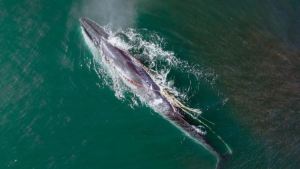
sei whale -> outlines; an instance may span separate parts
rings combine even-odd
[[[208,127],[205,123],[201,122],[202,128],[193,121],[197,121],[189,112],[197,112],[196,109],[189,108],[184,105],[174,97],[173,97],[156,83],[151,76],[149,69],[127,52],[115,46],[108,41],[110,35],[100,26],[95,22],[87,18],[80,18],[80,22],[83,34],[89,40],[100,55],[103,62],[109,71],[119,78],[128,88],[144,102],[148,104],[151,108],[173,124],[185,133],[190,137],[197,141],[202,145],[218,159],[217,168],[219,168],[224,156],[215,149],[205,138],[206,132],[202,130],[203,124],[205,128]]]

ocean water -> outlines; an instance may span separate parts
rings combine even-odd
[[[182,100],[191,107],[200,109],[206,119],[215,123],[212,127],[215,132],[223,138],[233,151],[223,164],[223,168],[234,169],[296,169],[300,167],[300,109],[299,105],[300,97],[300,0],[271,0],[259,1],[255,0],[203,1],[190,0],[184,1],[167,0],[163,1],[155,0],[68,0],[64,1],[54,0],[0,0],[0,168],[31,169],[75,169],[154,169],[215,169],[216,158],[200,145],[189,138],[136,98],[120,89],[112,87],[104,72],[99,69],[95,57],[87,46],[81,33],[78,19],[83,16],[90,17],[116,35],[118,42],[146,65],[160,71],[160,75],[167,75],[165,82],[169,82]],[[208,140],[221,152],[226,153],[224,146],[215,136],[209,136]]]

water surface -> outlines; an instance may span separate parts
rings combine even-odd
[[[115,97],[115,92],[105,85],[91,63],[92,54],[84,43],[79,27],[78,17],[87,16],[104,25],[108,25],[115,31],[131,28],[135,30],[145,39],[154,34],[163,39],[162,50],[173,52],[176,57],[194,67],[194,73],[186,71],[181,67],[173,67],[169,76],[179,91],[186,92],[188,105],[203,110],[203,116],[216,124],[213,128],[233,148],[233,155],[224,163],[224,168],[232,169],[273,168],[299,168],[300,145],[299,126],[299,86],[300,4],[297,0],[281,1],[272,0],[260,1],[211,1],[139,0],[124,1],[118,0],[88,0],[47,1],[41,0],[1,0],[0,5],[0,78],[0,164],[0,168],[30,169],[35,168],[77,168],[138,169],[142,168],[187,169],[214,169],[216,159],[200,145],[190,139],[150,109],[143,105],[130,107],[130,98],[121,101]],[[216,139],[210,138],[211,142],[224,151]]]

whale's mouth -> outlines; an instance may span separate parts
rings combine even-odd
[[[92,20],[88,18],[84,17],[83,17],[79,19],[81,26],[84,32],[91,41],[97,46],[100,44],[101,39],[107,39],[109,36],[109,34],[105,31],[103,27],[102,27]]]

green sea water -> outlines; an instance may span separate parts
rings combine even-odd
[[[0,0],[0,169],[12,168],[19,169],[184,169],[213,169],[217,160],[203,147],[189,138],[159,115],[145,105],[131,106],[131,98],[117,99],[113,90],[108,86],[103,84],[103,80],[94,69],[91,52],[85,44],[80,29],[78,19],[83,16],[89,17],[103,25],[109,25],[115,31],[131,28],[139,32],[146,40],[148,35],[155,34],[164,39],[161,47],[166,51],[171,51],[179,59],[186,62],[196,73],[192,73],[180,68],[173,67],[169,76],[178,90],[186,92],[188,105],[202,110],[205,118],[215,123],[212,127],[229,145],[234,153],[224,161],[223,167],[229,169],[300,169],[300,121],[299,112],[300,90],[299,86],[300,72],[300,0],[267,0],[263,1],[251,0],[238,1],[234,0],[225,1],[191,0],[184,1],[172,0],[64,0]],[[221,152],[225,153],[224,146],[214,137],[207,138]]]

